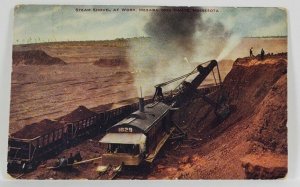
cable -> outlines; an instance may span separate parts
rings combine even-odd
[[[212,70],[213,75],[216,86],[217,84],[215,76],[214,71],[214,70]]]

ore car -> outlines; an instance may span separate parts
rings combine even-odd
[[[27,138],[23,138],[9,137],[8,148],[8,170],[17,170],[22,169],[23,171],[32,169],[36,167],[39,162],[46,158],[53,153],[58,152],[64,149],[65,145],[65,135],[67,131],[66,125],[61,127],[62,128],[58,128],[48,133],[40,135],[35,137]]]
[[[60,124],[53,125],[54,121],[48,120],[42,120],[41,122],[28,125],[9,136],[8,147],[8,171],[17,171],[19,170],[26,171],[34,169],[40,162],[54,155],[59,153],[63,150],[78,143],[105,131],[109,127],[127,116],[132,112],[138,109],[138,103],[131,104],[116,108],[111,109],[104,111],[96,107],[90,110],[80,105],[77,109],[66,115],[61,117],[58,119]],[[32,132],[30,138],[25,131]],[[144,103],[149,103],[151,99],[147,99]],[[41,125],[45,126],[47,127],[42,128]],[[40,132],[43,128],[44,132]]]
[[[142,161],[152,162],[158,152],[163,145],[166,141],[174,129],[171,125],[170,112],[170,106],[167,105],[161,102],[157,102],[145,105],[142,98],[140,98],[139,106],[139,110],[134,112],[124,119],[108,129],[106,135],[99,141],[102,143],[107,145],[107,152],[102,155],[102,165],[119,165],[121,164],[135,166],[141,164]]]

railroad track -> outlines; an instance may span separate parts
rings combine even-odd
[[[146,173],[143,171],[140,170],[143,168],[125,168],[122,170],[111,179],[114,180],[142,180],[146,179]]]
[[[108,167],[102,171],[99,171],[99,177],[96,179],[103,180],[112,180],[116,179],[119,174],[122,170],[122,165],[116,166],[118,167],[113,167],[109,165],[110,166],[106,166]]]
[[[144,180],[147,178],[143,176],[134,175],[130,176],[129,176],[122,175],[118,176],[112,180]]]
[[[124,166],[120,166],[122,165],[115,167],[116,168],[110,167],[106,170],[108,171],[106,171],[100,175],[98,179],[103,180],[141,180],[146,179],[146,177],[145,175],[141,175],[142,172],[138,170],[133,170],[129,168],[124,168]]]
[[[12,178],[13,177],[15,179],[19,179],[27,173],[20,173],[22,174],[14,175],[10,174]]]
[[[138,176],[136,175],[132,175],[122,174],[121,172],[117,174],[112,178],[110,179],[113,180],[134,180],[138,179]]]

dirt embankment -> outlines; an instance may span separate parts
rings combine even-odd
[[[94,65],[101,66],[105,66],[109,67],[113,66],[111,67],[118,66],[128,66],[128,64],[127,60],[123,58],[120,58],[108,59],[101,58],[99,59],[93,63]]]
[[[26,51],[13,51],[13,64],[16,65],[21,65],[19,64],[28,65],[61,65],[66,64],[64,61],[59,58],[50,56],[45,52],[41,50],[30,50]]]
[[[231,71],[224,80],[224,89],[228,96],[230,104],[233,106],[231,115],[225,120],[218,124],[212,107],[200,99],[193,102],[184,107],[176,114],[175,119],[188,133],[189,138],[177,147],[172,147],[170,151],[157,160],[158,168],[148,177],[152,178],[205,179],[223,179],[264,178],[280,178],[285,176],[287,172],[287,76],[287,59],[286,54],[282,54],[268,57],[262,61],[255,58],[244,58],[236,60]]]

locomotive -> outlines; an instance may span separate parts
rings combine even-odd
[[[107,153],[102,155],[102,163],[105,165],[111,164],[114,165],[118,165],[122,164],[127,165],[139,165],[144,159],[149,160],[155,157],[156,154],[164,143],[168,138],[173,130],[171,125],[170,112],[171,107],[161,102],[155,102],[144,106],[143,98],[140,98],[140,106],[139,110],[131,114],[127,117],[111,127],[107,130],[107,134],[99,141],[102,143],[107,144]]]

